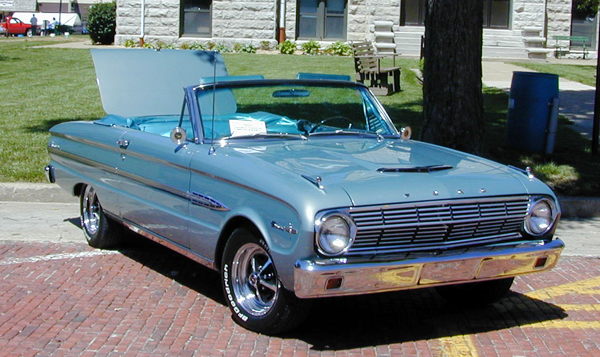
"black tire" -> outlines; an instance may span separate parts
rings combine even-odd
[[[246,329],[265,334],[271,335],[292,329],[300,324],[304,319],[310,307],[310,300],[299,299],[291,292],[283,288],[267,246],[263,239],[259,238],[260,235],[243,228],[234,230],[227,243],[223,256],[221,270],[222,283],[225,296],[228,305],[231,309],[234,321]]]
[[[112,248],[118,245],[120,240],[120,230],[117,223],[109,219],[104,213],[95,189],[91,186],[84,187],[80,196],[80,217],[82,229],[85,237],[89,245],[95,248],[106,249]]]
[[[515,278],[504,278],[502,279],[494,280],[461,284],[436,287],[436,291],[443,297],[451,303],[462,306],[481,306],[490,304],[500,299],[508,293]]]

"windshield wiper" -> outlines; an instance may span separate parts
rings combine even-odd
[[[258,134],[253,134],[239,135],[223,137],[222,140],[241,139],[271,139],[280,138],[290,140],[307,140],[306,136],[298,134],[278,133],[256,133]]]
[[[355,130],[339,129],[334,131],[327,131],[317,132],[309,134],[310,137],[315,136],[341,135],[352,136],[370,137],[375,138],[379,140],[383,140],[385,138],[380,134],[372,132],[367,132]]]
[[[449,165],[429,165],[427,166],[401,167],[391,168],[381,168],[377,169],[378,172],[387,173],[391,172],[394,173],[405,173],[409,172],[422,173],[428,173],[438,171],[453,169],[453,166]]]

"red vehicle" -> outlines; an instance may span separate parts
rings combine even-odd
[[[7,36],[12,35],[26,35],[30,37],[34,34],[34,30],[31,24],[25,23],[19,19],[15,17],[6,17],[7,21],[0,23],[1,30],[0,30],[3,34]]]

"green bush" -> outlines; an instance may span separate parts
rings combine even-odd
[[[306,42],[301,45],[301,47],[305,54],[307,54],[314,55],[319,53],[319,50],[321,46],[318,42],[314,40],[309,40],[311,41]]]
[[[234,52],[241,53],[256,53],[257,50],[256,47],[250,44],[245,44],[235,43],[233,47]]]
[[[350,45],[346,43],[341,41],[338,41],[328,46],[327,51],[333,55],[344,56],[350,56],[352,53],[352,49]]]
[[[264,50],[269,50],[271,49],[271,45],[270,41],[263,40],[265,41],[261,41],[261,49]]]
[[[139,46],[139,42],[137,42],[131,39],[125,40],[124,47],[129,48],[135,48]]]
[[[277,49],[279,50],[281,54],[292,54],[296,51],[297,47],[296,43],[292,41],[288,40],[285,40],[285,41],[277,45]]]
[[[114,43],[116,28],[116,3],[115,1],[107,3],[96,3],[90,7],[87,20],[87,29],[93,42],[99,44],[108,45]]]

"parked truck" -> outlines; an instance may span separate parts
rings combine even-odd
[[[10,16],[6,18],[6,22],[0,23],[0,28],[1,26],[0,32],[6,36],[15,35],[25,35],[29,37],[33,36],[37,29],[34,29],[31,24],[24,22],[18,18]]]

